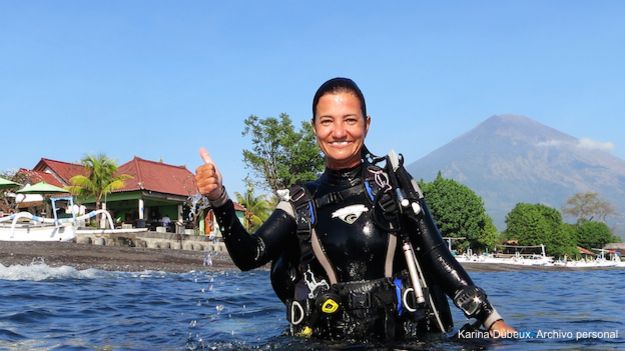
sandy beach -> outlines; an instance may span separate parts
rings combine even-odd
[[[212,265],[208,266],[204,265],[205,251],[197,251],[162,249],[151,249],[138,247],[118,246],[102,246],[69,242],[14,242],[0,241],[0,264],[5,266],[18,265],[27,265],[43,260],[48,266],[55,267],[67,265],[80,270],[90,268],[112,271],[128,271],[135,272],[149,270],[172,272],[188,272],[194,270],[198,271],[237,270],[227,253],[210,252]],[[531,270],[554,271],[587,270],[594,268],[579,268],[507,265],[503,264],[466,263],[462,265],[469,271],[526,271]]]
[[[212,266],[204,266],[204,257],[208,252],[197,251],[162,249],[153,249],[123,246],[101,246],[86,244],[79,244],[71,242],[12,242],[0,241],[0,263],[5,266],[16,265],[28,265],[36,261],[42,260],[51,267],[56,267],[65,265],[74,267],[80,270],[91,268],[112,271],[130,271],[135,272],[147,270],[174,272],[188,272],[194,270],[213,270],[236,269],[229,256],[225,253],[219,253],[211,252]]]

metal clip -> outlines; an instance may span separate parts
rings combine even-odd
[[[311,300],[315,298],[317,294],[316,293],[317,288],[322,287],[326,287],[324,288],[329,289],[330,287],[326,280],[322,278],[318,283],[317,281],[314,276],[314,275],[308,266],[308,270],[304,273],[304,281],[308,288],[309,292],[308,296]]]

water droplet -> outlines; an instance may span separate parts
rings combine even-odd
[[[187,203],[190,209],[190,212],[188,217],[189,221],[195,222],[196,218],[201,211],[206,208],[210,208],[210,204],[208,198],[198,193],[191,196],[187,199]]]
[[[224,310],[225,306],[221,304],[219,304],[215,307],[218,312],[220,312]]]
[[[213,266],[212,257],[210,253],[206,253],[203,258],[203,266]]]
[[[192,320],[189,324],[190,327],[193,328],[197,325],[197,321],[196,320]]]

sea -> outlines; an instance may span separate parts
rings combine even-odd
[[[472,278],[487,291],[496,308],[518,332],[516,337],[495,340],[460,332],[459,328],[469,322],[456,308],[452,307],[456,328],[447,335],[438,334],[423,340],[408,343],[380,344],[331,343],[288,336],[285,308],[274,294],[269,281],[269,274],[266,270],[172,273],[154,271],[134,272],[111,272],[93,269],[79,270],[68,266],[52,268],[41,261],[30,265],[0,266],[0,350],[580,350],[625,350],[625,270],[480,272],[471,272]]]

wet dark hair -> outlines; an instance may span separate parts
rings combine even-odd
[[[358,99],[360,103],[362,113],[364,118],[367,119],[366,106],[364,95],[360,89],[354,81],[348,78],[336,77],[327,81],[320,86],[314,95],[312,107],[312,120],[314,123],[316,116],[316,107],[321,97],[327,94],[335,94],[343,92],[348,92],[354,94]]]

